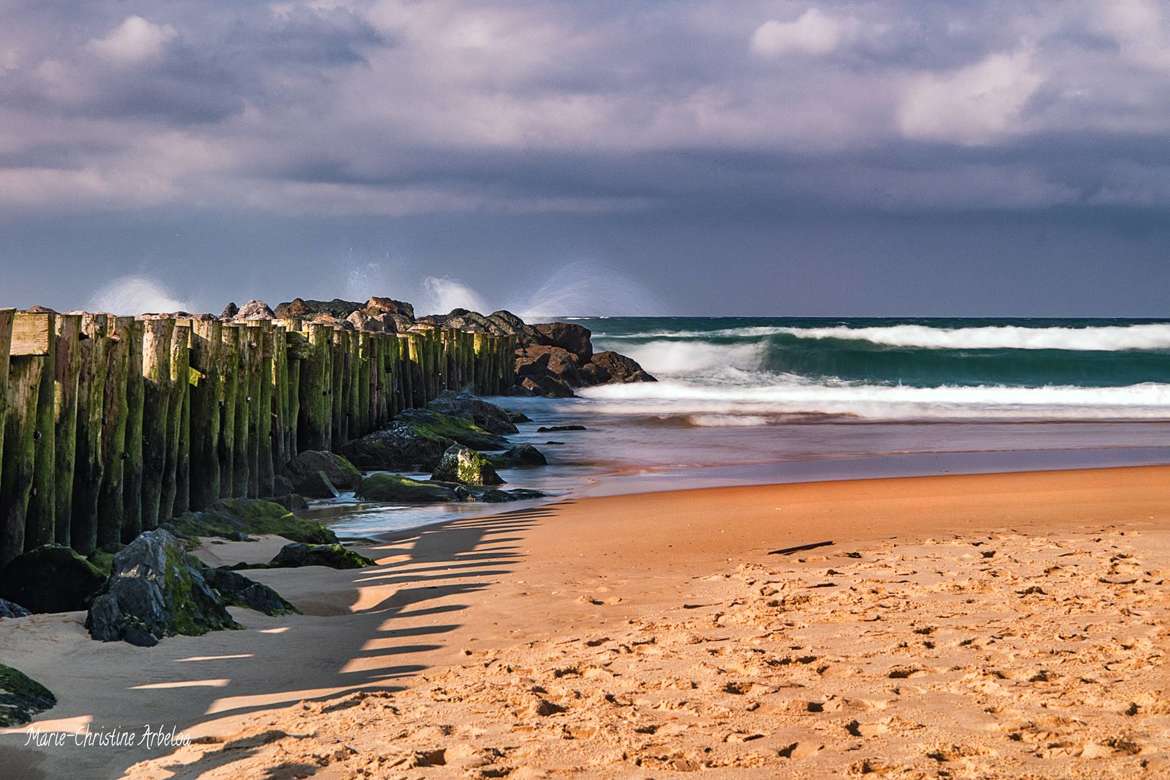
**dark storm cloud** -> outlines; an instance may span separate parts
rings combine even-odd
[[[142,229],[151,214],[165,214],[173,235],[192,235],[182,227],[226,218],[257,242],[247,254],[258,267],[281,265],[290,250],[265,231],[288,230],[286,219],[328,238],[316,250],[378,258],[389,252],[447,266],[455,276],[480,268],[477,252],[535,264],[549,253],[600,253],[646,280],[699,278],[698,269],[662,275],[695,224],[748,253],[725,262],[758,269],[766,257],[816,254],[814,236],[828,225],[849,235],[889,235],[873,221],[913,234],[929,226],[934,247],[948,231],[964,242],[964,219],[976,215],[1012,226],[1068,223],[1114,241],[1170,204],[1170,10],[1157,0],[867,1],[646,2],[335,0],[272,2],[47,2],[12,3],[0,33],[0,215],[8,248],[0,263],[14,262],[16,248],[52,254],[55,238],[35,225],[72,223],[82,232],[114,224],[112,258],[132,256],[180,281],[191,272],[166,266],[174,244]],[[1164,284],[1170,274],[1143,243],[1133,276]],[[858,239],[857,247],[881,267],[905,246]],[[113,259],[92,269],[94,280],[121,269]],[[663,247],[659,254],[635,235],[649,229]],[[840,265],[847,253],[839,247],[823,255]],[[491,218],[519,236],[496,236]]]

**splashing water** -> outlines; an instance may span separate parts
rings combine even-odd
[[[194,308],[190,302],[174,297],[172,293],[158,281],[145,276],[135,275],[127,275],[113,280],[95,293],[87,306],[90,310],[106,312],[122,315],[132,315],[149,312],[161,312],[190,311]]]

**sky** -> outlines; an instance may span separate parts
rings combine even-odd
[[[228,300],[391,296],[415,301],[422,311],[505,307],[531,314],[1170,316],[1170,5],[1156,0],[941,0],[805,1],[573,0],[316,0],[312,2],[76,0],[0,0],[0,305],[102,308],[126,313],[177,308],[217,312]]]

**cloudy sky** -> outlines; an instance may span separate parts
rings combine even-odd
[[[73,0],[0,0],[0,304],[143,309],[175,303],[217,311],[228,299],[392,295],[440,309],[461,304],[576,313],[1039,315],[1170,315],[1170,9],[1160,0],[888,0],[861,2],[635,0],[475,2],[440,0],[320,0],[316,2]]]

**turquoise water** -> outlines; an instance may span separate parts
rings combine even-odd
[[[592,329],[596,350],[611,349],[633,356],[661,381],[590,388],[574,399],[500,398],[493,401],[525,412],[532,418],[513,439],[532,443],[548,455],[549,467],[503,472],[511,486],[541,489],[555,496],[581,496],[741,484],[1170,463],[1170,320],[1012,320],[713,318],[590,318],[574,320]],[[381,505],[345,507],[338,532],[362,535],[510,508],[468,504],[422,508]],[[540,434],[539,425],[585,424],[587,431]]]

